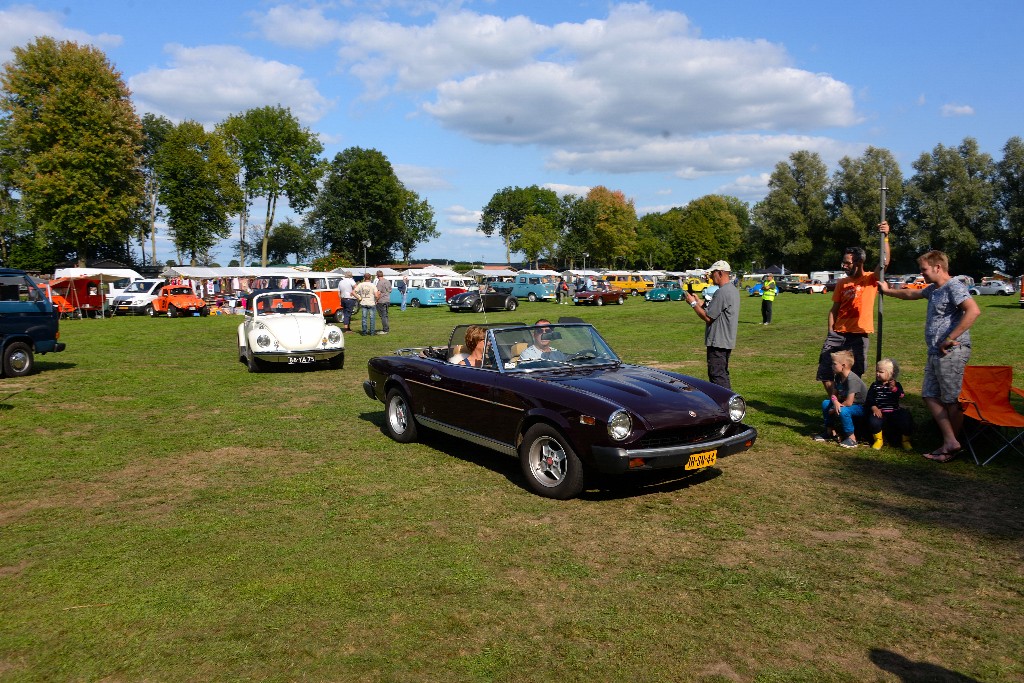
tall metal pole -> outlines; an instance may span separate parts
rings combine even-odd
[[[878,298],[876,363],[882,360],[883,326],[883,305],[884,297],[880,294]],[[880,280],[884,280],[885,276],[885,244],[888,234],[880,234],[880,241],[879,266],[879,276]],[[881,185],[880,189],[881,201],[880,222],[886,222],[886,195],[887,191],[885,174],[883,173],[881,177]]]

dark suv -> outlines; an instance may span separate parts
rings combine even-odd
[[[59,335],[58,325],[59,312],[43,292],[24,271],[0,268],[0,376],[17,377],[28,375],[34,368],[34,353],[59,352],[65,350],[65,344],[58,341]]]

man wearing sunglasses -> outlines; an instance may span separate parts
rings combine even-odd
[[[834,395],[831,353],[844,349],[849,350],[855,355],[851,372],[859,377],[864,374],[870,335],[873,331],[874,306],[879,286],[881,266],[873,272],[865,272],[866,253],[862,247],[849,247],[844,250],[841,266],[847,277],[839,280],[833,293],[833,304],[829,312],[827,335],[819,359],[816,379],[822,383],[827,395]],[[889,227],[888,222],[881,222],[877,228],[884,236],[884,265],[888,266],[890,256],[888,239]]]

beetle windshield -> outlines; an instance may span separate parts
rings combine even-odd
[[[493,343],[497,351],[502,369],[506,372],[525,372],[548,369],[568,369],[620,363],[619,358],[592,326],[577,324],[549,324],[492,330]]]
[[[262,294],[256,297],[253,304],[253,309],[258,316],[275,315],[290,313],[309,313],[320,314],[319,302],[315,294],[302,292],[291,291],[289,292],[278,292]]]

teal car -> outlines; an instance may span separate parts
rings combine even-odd
[[[665,282],[645,293],[644,296],[647,301],[679,301],[685,299],[685,291],[678,282],[671,281]]]

